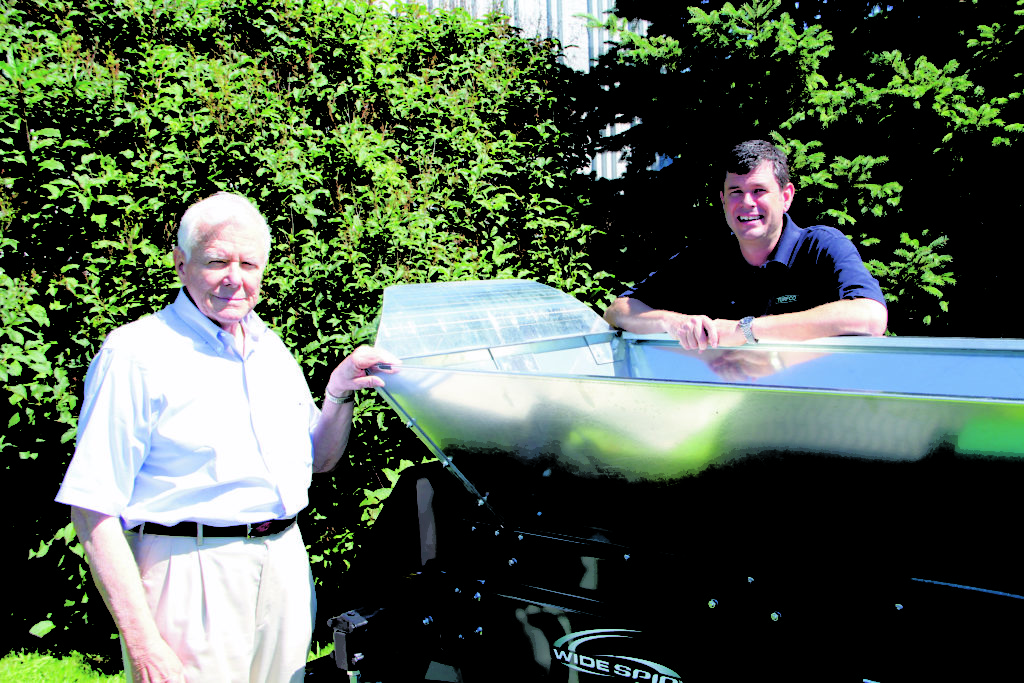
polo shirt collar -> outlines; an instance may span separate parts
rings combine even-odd
[[[788,266],[791,260],[794,251],[797,247],[800,241],[801,236],[804,231],[794,223],[787,213],[784,217],[784,223],[781,236],[775,248],[767,258],[766,263],[776,261]]]
[[[208,318],[200,311],[187,292],[185,287],[181,287],[177,296],[171,306],[172,310],[202,338],[206,340],[216,348],[234,348],[234,341],[232,336]],[[260,340],[267,327],[253,310],[242,319],[241,324],[246,335],[248,344],[254,347]]]

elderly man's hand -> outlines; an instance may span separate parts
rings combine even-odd
[[[129,652],[129,660],[131,664],[132,674],[131,680],[141,683],[186,683],[186,679],[181,662],[177,656],[163,640],[159,640],[151,644],[152,647],[143,654]]]
[[[366,374],[367,370],[379,364],[385,364],[386,368],[381,368],[383,372],[394,373],[402,362],[396,356],[384,350],[368,346],[360,346],[341,362],[332,373],[326,390],[335,396],[339,396],[348,391],[384,386],[384,382],[380,377]]]

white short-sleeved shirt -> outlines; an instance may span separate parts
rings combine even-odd
[[[312,472],[312,432],[320,413],[311,396],[301,369],[280,339],[252,311],[244,320],[244,359],[230,334],[205,317],[182,290],[170,307],[112,331],[88,369],[75,451],[56,501],[119,517],[126,529],[145,521],[168,525],[187,520],[221,526],[292,517],[307,505]]]

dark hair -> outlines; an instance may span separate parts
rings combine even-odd
[[[721,174],[733,173],[740,175],[749,174],[765,161],[771,164],[773,174],[781,190],[790,182],[790,178],[786,154],[781,150],[771,143],[763,140],[748,140],[733,147],[725,156],[721,165],[724,169]]]

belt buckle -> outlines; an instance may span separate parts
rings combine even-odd
[[[255,526],[247,523],[247,532],[246,537],[251,539],[255,535],[263,535],[270,529],[273,521],[266,521]]]

